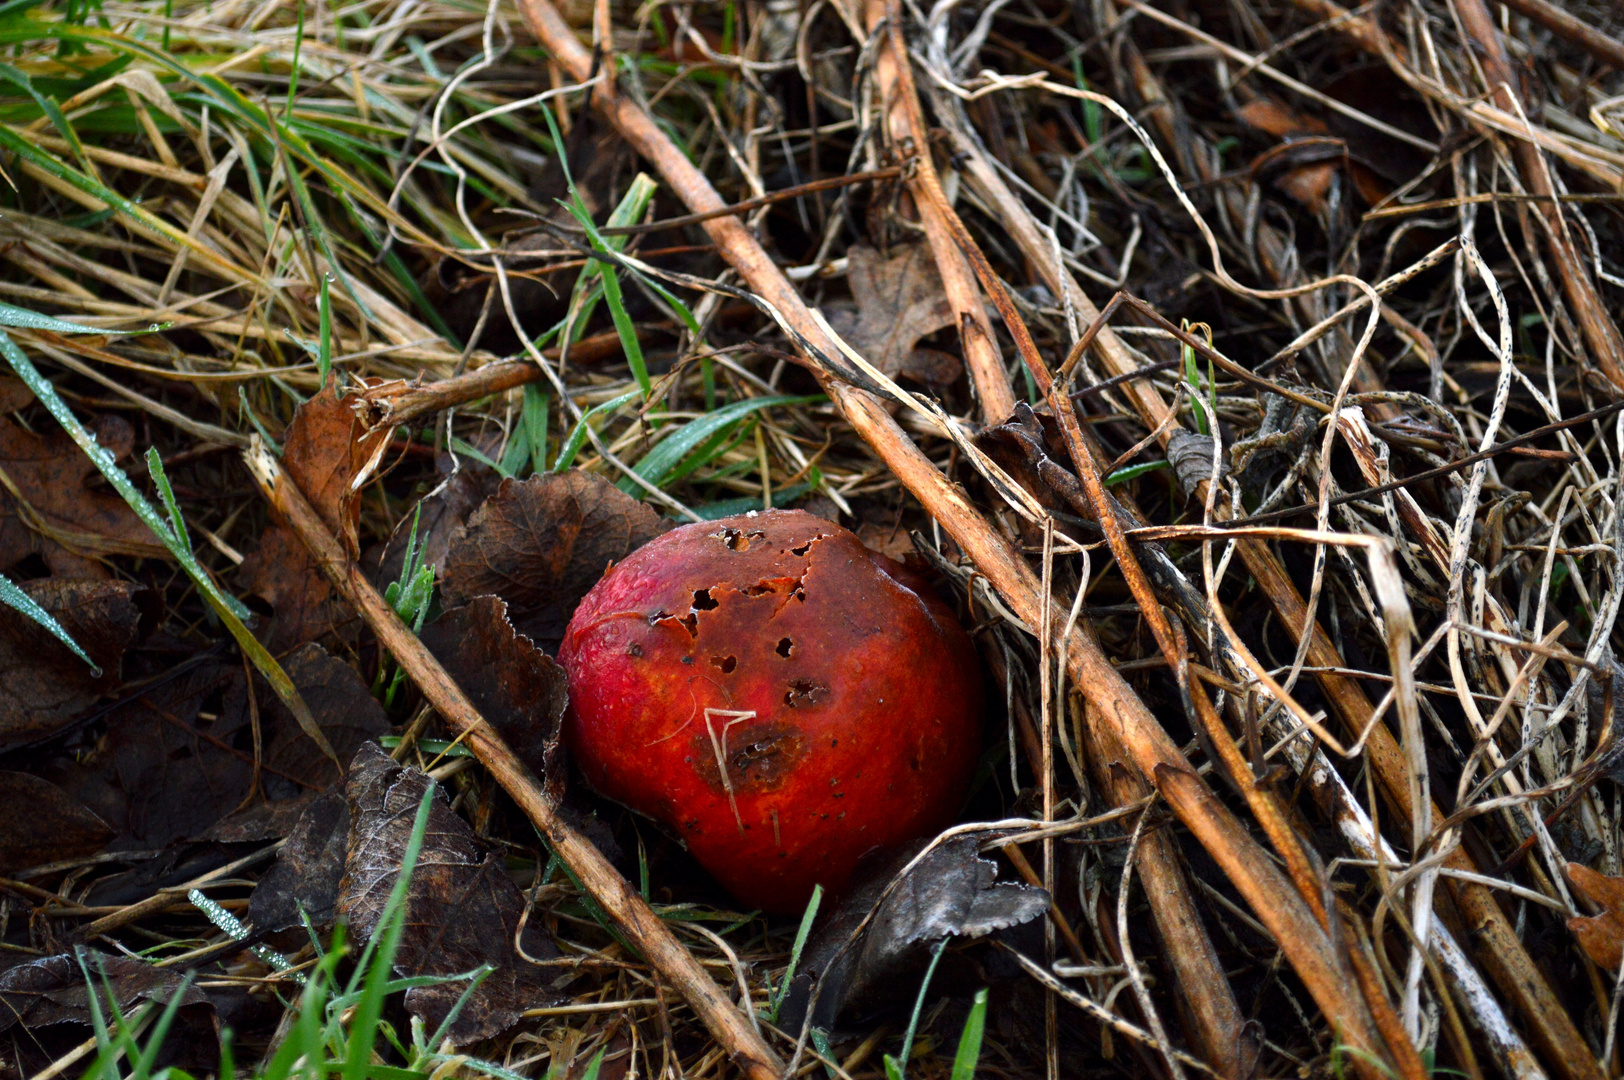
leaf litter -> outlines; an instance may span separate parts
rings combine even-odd
[[[130,452],[156,448],[205,573],[256,605],[256,637],[283,663],[347,777],[242,662],[197,587],[21,383],[0,377],[0,567],[104,672],[11,608],[0,609],[0,789],[14,813],[0,834],[0,996],[15,1011],[7,1070],[35,1073],[86,1040],[84,975],[62,943],[93,943],[124,1014],[175,992],[177,966],[199,968],[188,1001],[241,1031],[239,1063],[275,1048],[291,980],[169,891],[194,881],[307,966],[340,918],[365,935],[427,773],[441,790],[398,975],[458,976],[491,963],[452,1040],[521,1076],[648,1073],[720,1077],[730,1058],[432,714],[287,522],[267,516],[235,453],[253,438],[280,448],[288,474],[380,591],[406,575],[408,536],[436,582],[421,636],[483,713],[744,1010],[784,1026],[772,1045],[803,1068],[856,1076],[946,1073],[978,987],[993,986],[982,1062],[1017,1075],[1161,1073],[1418,1075],[1424,1063],[1469,1074],[1592,1080],[1615,1071],[1620,841],[1610,676],[1618,647],[1618,342],[1621,87],[1606,5],[1466,0],[1415,0],[1379,9],[1035,3],[904,13],[912,87],[900,79],[879,1],[793,11],[737,5],[562,6],[569,24],[618,57],[615,77],[716,185],[739,213],[798,289],[873,369],[939,400],[973,444],[899,400],[901,429],[957,486],[950,506],[837,414],[845,391],[800,365],[749,264],[660,183],[610,301],[556,199],[578,196],[598,223],[660,155],[636,154],[570,79],[565,49],[538,49],[514,12],[405,4],[309,20],[292,7],[136,3],[89,27],[71,5],[4,14],[21,80],[6,82],[3,290],[9,300],[102,333],[73,334],[6,305],[0,322],[156,506],[157,484]],[[973,628],[994,681],[993,738],[960,820],[1004,823],[1002,848],[953,837],[886,893],[897,863],[802,925],[735,912],[669,836],[573,785],[555,739],[564,700],[550,654],[575,604],[605,569],[675,521],[813,501],[876,546],[915,557]],[[1240,821],[1226,834],[1186,804],[1146,816],[1145,797],[1209,799],[1189,770],[1139,768],[1121,747],[1137,709],[1150,716]],[[1342,921],[1324,958],[1364,966],[1327,986],[1271,917],[1331,897]],[[1384,1035],[1368,1061],[1344,1047],[1336,986],[1356,986]],[[1107,551],[1078,446],[1094,454],[1131,545]],[[1243,890],[1254,832],[1294,876],[1265,902]],[[1080,411],[1077,434],[1020,368],[1024,335]],[[432,1030],[469,982],[412,986],[406,1005]],[[219,1060],[210,1020],[171,1037],[195,1076]],[[996,341],[976,344],[950,297],[997,308]],[[1010,562],[971,556],[971,518],[997,529]],[[1034,608],[998,569],[1020,559],[1048,592]],[[1116,308],[1087,350],[1073,350],[1119,287],[1151,304]],[[1064,657],[1032,634],[1046,610],[1074,629]],[[579,343],[641,339],[642,363]],[[1330,268],[1384,288],[1374,314],[1351,278],[1315,280]],[[1062,663],[1092,649],[1111,662],[1084,679]],[[658,275],[675,272],[744,292],[703,294]],[[398,426],[379,402],[434,401]],[[571,190],[542,109],[569,153]]]

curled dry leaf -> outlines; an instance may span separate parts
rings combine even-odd
[[[1050,907],[1048,892],[1025,884],[997,881],[997,866],[978,852],[982,837],[973,834],[954,837],[933,847],[912,869],[905,869],[932,841],[914,843],[871,867],[809,941],[780,1021],[785,1030],[798,1031],[811,1005],[814,1026],[831,1029],[844,1010],[875,1007],[926,960],[932,945],[950,936],[976,938],[1040,918]],[[818,984],[816,1002],[812,1000],[813,985]]]
[[[100,676],[48,631],[9,607],[0,606],[0,750],[25,745],[57,734],[96,701],[99,696],[117,685],[121,656],[136,637],[141,614],[134,598],[141,587],[127,582],[48,579],[23,583],[20,587],[59,622],[102,670]]]
[[[462,605],[481,595],[495,595],[506,601],[512,626],[549,653],[555,652],[573,610],[609,566],[667,529],[655,511],[595,475],[573,470],[566,473],[533,476],[523,481],[504,480],[497,493],[475,512],[453,542],[445,564],[444,598],[447,605]]]
[[[423,630],[422,639],[483,715],[521,759],[544,782],[546,790],[555,800],[562,794],[563,778],[559,749],[560,731],[567,700],[567,679],[562,668],[527,637],[515,631],[507,616],[507,605],[496,596],[483,596],[451,611]]]
[[[1624,878],[1604,875],[1577,863],[1569,862],[1567,868],[1569,879],[1581,894],[1603,910],[1597,916],[1572,918],[1566,923],[1589,958],[1606,972],[1617,973],[1624,960]]]
[[[851,346],[886,374],[907,376],[919,382],[938,386],[953,382],[963,369],[957,358],[937,350],[918,348],[920,338],[956,324],[955,312],[946,295],[933,255],[925,243],[895,246],[888,255],[866,245],[853,245],[848,252],[848,279],[858,312],[833,308],[828,313],[831,324]]]
[[[472,992],[448,1033],[457,1044],[494,1036],[515,1023],[524,1009],[550,1002],[554,997],[542,984],[544,969],[519,954],[515,946],[525,905],[522,895],[507,873],[500,855],[486,850],[438,792],[433,798],[421,853],[407,892],[405,923],[394,968],[403,976],[461,976],[489,964],[490,973]],[[422,771],[396,763],[374,744],[367,744],[354,756],[346,789],[351,808],[346,863],[335,909],[357,938],[366,938],[378,928],[387,899],[397,880],[417,811],[430,782]],[[465,979],[413,988],[406,993],[406,1007],[435,1030],[467,989]],[[524,953],[538,960],[558,956],[556,947],[540,933],[525,934]]]
[[[49,434],[36,434],[7,419],[0,419],[0,573],[32,554],[39,554],[56,577],[104,578],[109,575],[96,559],[114,554],[150,558],[168,554],[119,495],[90,485],[91,478],[99,476],[96,467],[69,437],[53,425]],[[100,444],[118,459],[127,457],[133,443],[133,430],[122,418],[109,416],[96,419],[91,426]]]
[[[359,411],[363,401],[358,394],[339,395],[333,382],[326,384],[319,393],[299,406],[284,436],[283,467],[328,526],[340,538],[353,558],[358,554],[358,527],[361,514],[356,479],[377,475],[390,429],[368,430]]]
[[[96,852],[113,838],[113,832],[102,819],[56,785],[27,773],[0,770],[0,805],[10,809],[0,821],[0,870],[9,874],[18,870]]]

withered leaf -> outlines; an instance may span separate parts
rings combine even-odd
[[[508,616],[516,630],[553,654],[575,607],[609,566],[665,530],[666,525],[653,510],[596,475],[574,470],[566,473],[531,476],[523,481],[505,480],[494,496],[478,509],[452,543],[445,570],[443,594],[447,606],[460,606],[481,595],[496,595],[508,603]]]
[[[347,761],[361,745],[390,731],[390,720],[357,671],[316,644],[306,644],[283,661],[283,668],[300,692],[340,761]],[[299,726],[278,697],[256,676],[258,702],[271,735],[265,741],[263,783],[267,796],[274,800],[293,798],[302,790],[322,790],[341,780],[336,765]]]
[[[300,924],[301,907],[316,928],[331,924],[343,872],[348,841],[350,816],[345,796],[337,789],[322,794],[307,804],[279,852],[275,863],[258,881],[250,901],[248,922],[258,931],[276,931]]]
[[[473,991],[451,1028],[449,1037],[461,1044],[493,1036],[517,1022],[522,1010],[554,1000],[541,983],[542,970],[518,954],[514,944],[525,902],[497,853],[486,851],[438,792],[433,797],[421,853],[407,893],[405,923],[394,968],[402,975],[465,975],[486,964],[493,970]],[[424,772],[396,763],[374,744],[367,744],[352,760],[346,790],[351,809],[346,866],[335,909],[359,939],[377,930],[388,897],[398,877],[418,808],[430,783]],[[406,1007],[433,1029],[445,1019],[468,985],[461,980],[407,990]],[[522,946],[536,960],[557,956],[556,946],[539,934],[527,934]]]
[[[560,727],[567,703],[567,678],[562,668],[525,636],[517,633],[507,618],[507,605],[496,596],[483,596],[450,611],[422,631],[422,639],[487,720],[529,768],[545,781],[547,792],[556,800],[562,793],[563,778],[559,754]]]
[[[390,433],[387,427],[368,431],[357,408],[362,405],[362,396],[351,393],[340,396],[332,380],[316,395],[300,405],[285,433],[283,464],[288,474],[321,517],[346,546],[353,558],[358,552],[357,542],[360,513],[359,493],[353,490],[355,478],[378,467],[374,457],[381,453]]]
[[[927,384],[942,385],[956,380],[963,367],[956,358],[936,350],[916,348],[921,338],[956,324],[956,314],[946,295],[929,245],[920,243],[894,246],[888,255],[866,245],[852,245],[848,250],[848,280],[857,308],[856,317],[837,308],[828,312],[833,326],[860,354],[889,376],[905,375]]]
[[[444,478],[435,489],[422,497],[413,511],[404,515],[392,534],[382,553],[377,579],[381,587],[400,578],[415,520],[418,563],[434,568],[438,577],[442,577],[453,539],[472,514],[494,491],[499,478],[494,470],[466,462],[454,472],[445,475],[453,460],[449,454],[442,454],[436,464]]]
[[[57,621],[101,668],[101,677],[46,629],[9,607],[0,605],[0,750],[25,745],[53,735],[87,709],[103,693],[116,686],[123,652],[135,639],[141,615],[134,598],[141,587],[128,582],[48,578],[24,583],[19,586]]]
[[[1580,893],[1604,910],[1596,916],[1570,918],[1567,923],[1581,947],[1594,963],[1604,971],[1616,973],[1624,961],[1624,878],[1606,876],[1575,862],[1567,862],[1569,880]]]
[[[91,477],[100,477],[95,465],[66,434],[53,426],[48,434],[31,433],[9,419],[0,418],[0,573],[31,554],[39,554],[56,577],[104,578],[109,575],[95,558],[118,554],[162,558],[167,552],[118,494],[90,487]],[[100,444],[120,460],[128,455],[134,439],[129,423],[116,416],[103,416],[90,424]]]
[[[982,838],[973,834],[955,837],[931,849],[917,865],[897,877],[930,841],[919,841],[870,866],[828,919],[813,932],[781,1018],[786,1030],[798,1030],[804,1020],[815,982],[822,977],[812,1020],[817,1027],[832,1028],[843,1009],[871,1007],[926,960],[933,944],[951,936],[975,938],[1037,919],[1047,911],[1051,900],[1044,890],[1019,883],[996,881],[997,866],[977,852]],[[871,911],[874,917],[866,928],[859,928]]]
[[[182,988],[183,975],[178,969],[158,967],[133,958],[87,952],[82,968],[79,959],[67,953],[44,957],[0,971],[0,1032],[19,1024],[30,1029],[65,1023],[89,1026],[91,1022],[84,971],[89,970],[105,1017],[107,1008],[106,987],[110,986],[119,1010],[125,1013],[138,1002],[145,1000],[165,1004]],[[182,999],[182,1005],[205,1005],[208,1001],[196,987],[188,987]]]
[[[121,833],[120,845],[153,848],[205,834],[226,815],[239,811],[252,793],[254,754],[251,705],[241,664],[208,663],[136,697],[107,715],[108,732],[99,764],[108,784],[120,795],[122,812],[107,820]],[[283,664],[330,743],[345,753],[388,728],[387,718],[368,693],[359,675],[316,645],[306,645]],[[274,803],[328,787],[337,779],[335,770],[256,673],[253,694],[261,719],[261,790]],[[265,826],[292,817],[272,814],[259,823]]]
[[[113,838],[113,832],[101,818],[56,785],[31,774],[11,771],[0,771],[0,805],[9,809],[0,822],[0,870],[8,872],[96,852]]]
[[[282,525],[271,525],[263,533],[258,548],[247,555],[238,570],[238,581],[244,592],[269,602],[274,613],[259,633],[267,648],[277,654],[331,634],[340,640],[352,639],[357,631],[356,618],[321,572],[307,548],[292,530]]]

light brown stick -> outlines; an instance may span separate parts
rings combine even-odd
[[[632,886],[596,848],[561,818],[534,775],[519,760],[441,665],[352,561],[274,457],[257,444],[244,453],[247,464],[269,502],[288,522],[308,548],[326,577],[336,586],[448,724],[464,737],[465,744],[544,836],[548,844],[645,958],[682,996],[749,1080],[778,1080],[784,1066],[746,1016],[729,999]]]

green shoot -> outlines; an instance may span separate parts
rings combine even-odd
[[[783,1003],[786,998],[818,911],[822,895],[821,885],[815,885],[812,895],[808,903],[793,943],[789,963],[780,986],[773,996],[767,1016],[769,1023],[776,1023]]]
[[[822,396],[793,396],[775,395],[734,402],[692,421],[673,431],[652,448],[632,469],[643,479],[656,486],[665,485],[690,451],[729,425],[761,409],[778,406],[807,404],[824,400]],[[638,488],[630,479],[623,479],[619,486],[629,494],[635,494]]]
[[[951,938],[945,936],[935,948],[922,980],[919,992],[902,1043],[902,1053],[900,1059],[885,1054],[883,1061],[888,1080],[904,1080],[907,1063],[911,1055],[918,1024],[927,996],[927,992],[938,964]]]
[[[421,504],[414,513],[401,573],[397,580],[388,584],[384,594],[385,599],[415,634],[419,633],[432,604],[435,581],[435,567],[421,563],[422,550],[418,542]],[[385,709],[392,708],[405,675],[404,669],[397,667],[384,697]],[[375,696],[380,687],[386,668],[381,663],[374,687]]]
[[[1108,487],[1129,481],[1153,471],[1168,468],[1170,463],[1165,460],[1160,460],[1126,466],[1107,475],[1102,482]]]
[[[988,990],[984,988],[976,993],[970,1012],[966,1019],[952,1068],[950,1080],[973,1080],[979,1059],[983,1039],[988,1003]]]
[[[552,467],[552,472],[561,473],[568,470],[588,438],[589,425],[594,418],[614,411],[630,403],[639,396],[640,391],[631,391],[585,411],[566,441]]]

